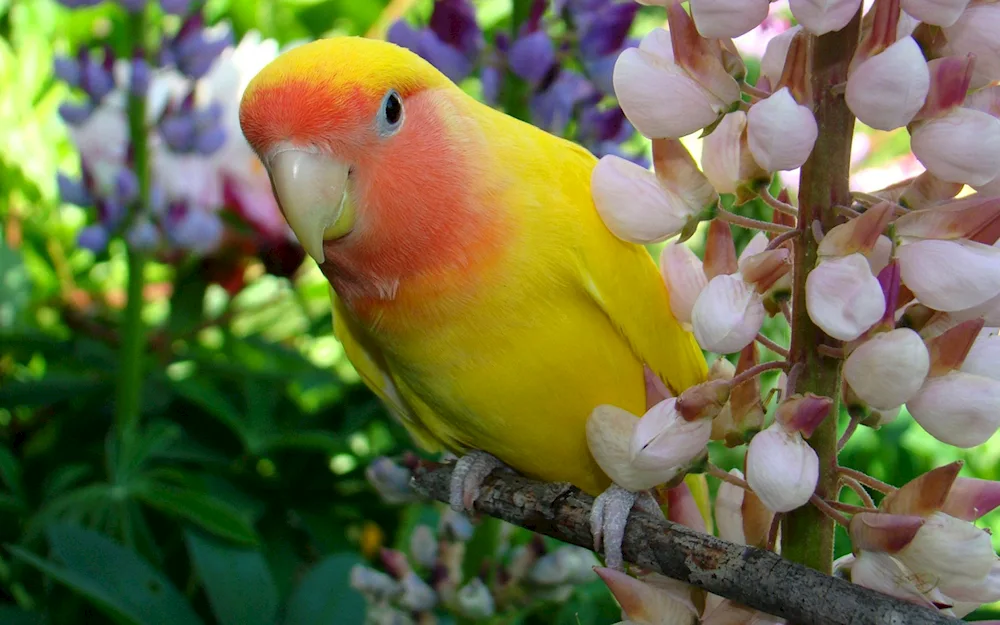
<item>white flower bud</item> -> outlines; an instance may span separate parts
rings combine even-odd
[[[746,540],[743,525],[743,518],[742,507],[744,499],[744,489],[728,482],[722,481],[719,486],[715,502],[715,518],[718,528],[718,536],[725,540],[739,544],[746,544]],[[738,469],[732,469],[728,473],[742,479],[744,474]]]
[[[940,441],[960,448],[971,448],[986,442],[1000,428],[1000,381],[960,371],[952,371],[942,376],[929,378],[920,390],[906,405],[913,418],[929,433]]]
[[[961,367],[961,372],[987,377],[1000,382],[1000,335],[983,333],[976,341],[967,355]]]
[[[495,615],[495,603],[491,592],[479,577],[475,577],[459,590],[456,597],[456,603],[463,616],[473,619],[487,619]]]
[[[769,80],[772,85],[777,85],[782,75],[788,51],[793,37],[802,29],[802,25],[796,25],[771,38],[768,42],[761,60],[761,74]]]
[[[648,410],[635,425],[629,444],[629,451],[633,466],[639,469],[652,471],[686,466],[704,451],[709,441],[711,433],[711,418],[703,418],[690,421],[685,420],[676,409],[677,398],[669,398],[658,403]]]
[[[972,524],[940,512],[935,512],[929,516],[912,541],[896,555],[897,559],[918,575],[927,587],[936,587],[949,596],[963,595],[963,587],[980,585],[985,581],[997,559],[988,533]]]
[[[843,257],[821,260],[819,264],[809,275],[806,282],[807,311],[812,321],[831,337],[846,341],[855,340],[882,318],[885,311],[885,300],[880,283],[872,274],[867,260],[861,253],[854,253]]]
[[[905,243],[898,248],[896,256],[899,260],[901,280],[914,294],[921,303],[933,309],[948,312],[962,310],[982,304],[1000,294],[1000,248],[966,240],[946,240],[924,239]]]
[[[690,4],[691,14],[699,33],[704,37],[710,39],[726,39],[738,37],[752,30],[762,23],[769,13],[769,0],[692,0]]]
[[[989,182],[1000,174],[1000,120],[982,111],[959,107],[953,109],[941,116],[915,124],[911,134],[911,148],[915,156],[930,173],[944,181],[976,185],[981,185]]]
[[[819,464],[817,455],[799,433],[789,434],[777,422],[755,435],[749,443],[746,458],[747,482],[766,507],[775,512],[788,512],[806,504],[815,490],[819,474]]]
[[[923,341],[915,331],[907,328],[900,328],[874,336],[852,352],[844,364],[844,377],[856,394],[875,409],[890,410],[906,402],[920,389],[929,371],[930,363],[928,351]]]
[[[901,0],[902,9],[908,15],[922,22],[934,25],[946,27],[951,26],[957,21],[969,4],[969,0]]]
[[[718,353],[732,353],[740,351],[754,340],[763,322],[765,311],[760,294],[739,275],[721,274],[712,279],[701,293],[695,303],[692,312],[692,321],[695,338],[703,348]]]
[[[790,170],[800,167],[807,159],[811,153],[818,135],[818,128],[814,115],[810,109],[797,103],[786,86],[752,106],[747,114],[747,128],[749,148],[755,160],[767,171]]]
[[[696,300],[707,284],[707,279],[703,269],[702,262],[689,247],[681,243],[671,242],[666,245],[661,254],[661,271],[668,288],[671,310],[676,319],[682,323],[690,324],[692,316],[692,309]]]
[[[646,244],[661,241],[677,234],[694,214],[703,207],[688,206],[682,198],[663,187],[654,173],[636,164],[615,155],[606,155],[599,160],[592,173],[592,194],[595,205],[605,224],[618,238],[635,243]]]
[[[818,35],[840,30],[846,26],[857,12],[863,0],[789,0],[789,6],[795,19],[813,34]]]
[[[889,131],[904,126],[909,123],[923,106],[930,87],[930,73],[922,52],[914,39],[908,36],[895,42],[882,52],[864,60],[852,72],[847,82],[845,97],[849,107],[859,120],[873,128]]]
[[[967,7],[954,24],[943,30],[947,41],[946,52],[951,55],[964,56],[970,53],[976,55],[971,87],[975,89],[986,85],[993,81],[1000,80],[1000,47],[997,36],[1000,31],[1000,4],[993,2],[983,2]]]

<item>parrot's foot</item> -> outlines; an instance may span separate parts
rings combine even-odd
[[[633,492],[614,484],[595,499],[591,513],[590,521],[595,551],[600,551],[603,541],[606,567],[621,571],[624,570],[622,547],[627,522],[633,508],[637,506],[641,510],[655,516],[663,514],[649,492]]]
[[[503,462],[490,454],[479,450],[474,450],[458,459],[453,470],[451,481],[449,502],[452,509],[459,512],[472,512],[474,503],[480,493],[480,489],[486,477],[495,470],[501,468],[510,469]]]

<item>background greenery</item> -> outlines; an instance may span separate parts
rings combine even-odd
[[[400,456],[412,444],[359,381],[331,332],[326,286],[311,260],[289,277],[271,276],[258,261],[245,267],[243,288],[227,290],[208,281],[203,263],[148,265],[144,319],[151,331],[142,391],[142,423],[136,442],[123,451],[111,431],[126,269],[125,250],[119,241],[101,259],[75,245],[75,235],[85,220],[79,210],[58,202],[55,171],[78,171],[78,158],[56,110],[69,90],[50,73],[54,52],[71,52],[111,15],[107,6],[69,13],[51,0],[0,0],[0,461],[0,624],[126,623],[183,625],[188,623],[316,625],[363,622],[366,600],[347,585],[350,568],[361,561],[378,568],[381,547],[408,550],[412,533],[419,525],[440,526],[441,505],[384,503],[365,478],[364,469],[376,456]],[[283,43],[335,34],[362,34],[388,26],[385,0],[208,0],[209,20],[231,22],[237,41],[250,29]],[[1000,439],[966,453],[933,441],[905,415],[877,433],[862,427],[842,461],[896,485],[955,458],[966,459],[965,475],[1000,480]],[[567,593],[538,592],[504,600],[492,623],[605,624],[619,620],[618,609],[600,582],[570,579]],[[532,537],[488,521],[460,538],[463,577],[493,579]],[[481,25],[488,32],[511,28],[509,0],[478,1]],[[897,158],[908,146],[889,141],[876,146],[868,160],[878,164]],[[641,13],[636,29],[649,30],[662,16],[653,9]],[[428,15],[432,2],[393,3],[393,12],[410,3],[416,15]],[[733,453],[716,449],[718,462],[728,467],[738,460]],[[439,623],[473,621],[441,609]],[[1000,608],[980,610],[975,617],[1000,619]],[[547,541],[531,548],[550,552],[558,546]],[[996,512],[984,521],[1000,530]],[[479,88],[473,77],[466,86],[475,94]],[[842,535],[837,554],[849,549]]]

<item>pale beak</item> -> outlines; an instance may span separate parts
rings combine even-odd
[[[305,251],[319,263],[324,262],[324,241],[339,238],[348,233],[353,226],[354,214],[346,193],[349,165],[338,161],[324,154],[294,149],[277,152],[269,158],[267,164],[276,197],[286,220]]]

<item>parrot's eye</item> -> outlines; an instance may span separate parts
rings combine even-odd
[[[378,117],[378,124],[380,133],[384,135],[389,135],[395,133],[401,125],[403,117],[403,107],[401,98],[395,90],[390,90],[383,99],[382,105]]]

